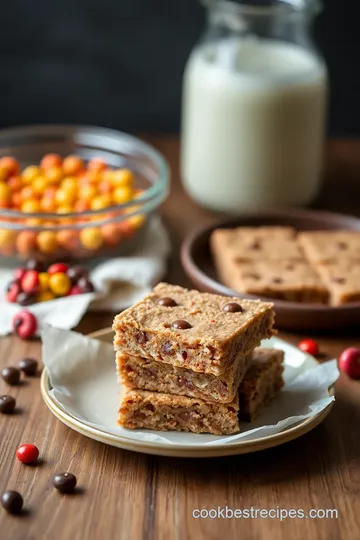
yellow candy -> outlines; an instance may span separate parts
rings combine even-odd
[[[112,202],[111,197],[109,194],[104,194],[96,197],[92,200],[91,205],[91,209],[94,210],[99,210],[104,209],[110,206],[111,206]]]
[[[80,231],[80,239],[82,244],[86,249],[93,250],[97,250],[102,245],[103,241],[101,232],[99,228],[85,228]]]
[[[58,272],[51,275],[49,279],[49,285],[52,292],[57,296],[63,296],[67,294],[70,290],[72,285],[70,278],[66,274],[61,272]]]
[[[118,170],[112,171],[111,181],[113,186],[116,187],[132,187],[134,182],[134,177],[133,172],[127,169],[120,169]]]
[[[72,204],[75,200],[76,194],[76,192],[71,193],[70,191],[66,191],[62,189],[58,189],[55,195],[55,200],[58,205],[63,206],[68,206]]]
[[[79,193],[79,200],[90,203],[95,197],[97,193],[97,192],[96,188],[92,185],[85,185],[80,188]]]
[[[41,207],[39,201],[35,199],[31,199],[24,201],[21,206],[21,211],[25,213],[36,213],[41,211]]]
[[[78,187],[76,179],[72,177],[65,177],[61,184],[61,190],[68,194],[68,196],[71,200],[73,202],[75,201],[78,189]]]
[[[38,274],[40,289],[41,292],[47,291],[49,288],[49,274],[46,272],[42,272]]]
[[[61,167],[50,167],[45,171],[45,175],[47,180],[48,185],[54,185],[59,184],[63,176],[63,173]]]
[[[55,297],[55,296],[51,291],[47,290],[40,292],[37,297],[37,302],[41,302],[53,300]]]
[[[38,233],[36,241],[39,248],[43,253],[47,254],[51,254],[55,252],[57,247],[56,233],[52,231],[40,231],[42,232]]]
[[[4,182],[0,182],[0,200],[7,201],[9,200],[10,194],[10,190],[8,185]]]
[[[33,180],[32,187],[35,193],[39,195],[42,195],[47,187],[47,182],[45,178],[43,176],[39,175]]]
[[[129,187],[122,187],[120,186],[115,189],[112,196],[114,204],[123,204],[132,200],[133,194],[133,190]]]
[[[12,247],[15,241],[16,234],[15,231],[8,229],[0,229],[0,247],[5,248],[7,248]]]
[[[29,184],[33,182],[41,173],[39,167],[31,165],[31,166],[26,167],[23,171],[21,175],[22,180],[24,184]]]

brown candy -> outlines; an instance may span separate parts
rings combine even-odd
[[[6,367],[2,369],[1,374],[2,377],[5,382],[10,385],[15,385],[19,384],[20,380],[20,372],[17,368],[11,367]]]
[[[172,323],[172,328],[182,330],[189,329],[192,327],[190,323],[184,320],[177,320]]]
[[[177,305],[176,301],[171,298],[167,297],[162,297],[164,298],[160,298],[157,300],[157,304],[166,307],[173,307],[177,306]]]
[[[239,304],[234,302],[230,302],[230,303],[225,304],[222,311],[231,313],[242,312],[243,310],[243,309]]]
[[[11,396],[7,395],[4,395],[0,396],[0,413],[5,414],[11,414],[14,412],[16,405],[16,399]]]
[[[19,369],[29,376],[32,376],[36,374],[38,366],[38,362],[35,359],[31,358],[24,358],[20,360],[19,365]]]
[[[23,500],[22,496],[18,492],[11,490],[4,492],[1,496],[1,503],[3,507],[8,513],[13,514],[18,514],[21,512],[23,505]]]

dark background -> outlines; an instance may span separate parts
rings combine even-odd
[[[45,122],[80,123],[101,125],[129,131],[178,131],[179,125],[182,71],[188,55],[204,28],[204,10],[196,0],[1,0],[0,39],[0,126]],[[325,56],[328,65],[331,89],[329,129],[332,135],[360,135],[360,9],[358,0],[324,0],[324,9],[314,25],[315,40]]]

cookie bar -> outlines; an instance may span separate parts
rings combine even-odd
[[[298,234],[298,240],[308,260],[313,263],[323,263],[336,262],[340,259],[356,260],[360,261],[360,231],[334,230],[336,231],[317,231],[303,232]]]
[[[243,377],[250,362],[251,354],[247,357],[246,361],[234,362],[233,366],[218,377],[210,374],[195,372],[189,369],[179,368],[172,365],[137,356],[129,355],[120,350],[116,356],[118,376],[121,383],[128,387],[171,394],[183,395],[221,403],[228,403],[234,400],[240,381]]]
[[[360,260],[359,262],[347,260],[343,260],[339,262],[318,265],[317,270],[324,284],[330,292],[330,304],[337,306],[356,301],[360,301]]]
[[[239,432],[238,405],[238,395],[232,403],[226,404],[206,402],[200,399],[134,389],[125,388],[119,411],[118,422],[120,426],[132,429],[141,428],[164,431],[181,431],[197,433],[209,433],[217,435],[226,435]]]
[[[303,260],[302,252],[297,242],[295,229],[288,227],[239,227],[231,229],[218,229],[214,230],[210,238],[210,245],[213,257],[217,266],[224,260],[228,261],[233,260],[240,262],[270,260],[283,260],[285,253],[287,260]]]
[[[282,375],[283,371],[283,363],[284,355],[283,351],[274,349],[259,348],[254,351],[250,365],[239,387],[239,409],[240,419],[251,422],[256,418],[269,401],[273,399],[283,387],[284,383]]]
[[[249,353],[265,338],[271,336],[274,318],[273,304],[204,293],[160,282],[154,290],[141,301],[115,317],[113,328],[115,332],[114,344],[115,348],[136,356],[141,356],[199,372],[210,373],[219,376],[232,366],[241,353],[244,362]]]
[[[218,273],[221,280],[235,291],[258,296],[263,296],[290,301],[314,303],[326,303],[328,299],[328,291],[321,281],[316,271],[306,261],[282,261],[254,261],[250,263],[240,263],[232,261],[221,264],[218,268]]]

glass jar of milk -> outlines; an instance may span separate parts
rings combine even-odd
[[[327,81],[325,63],[311,41],[308,28],[319,5],[310,0],[263,0],[240,2],[208,0],[208,25],[205,35],[190,55],[184,74],[181,172],[184,185],[189,195],[200,204],[209,208],[234,214],[261,208],[305,205],[314,199],[320,189],[324,134]]]

